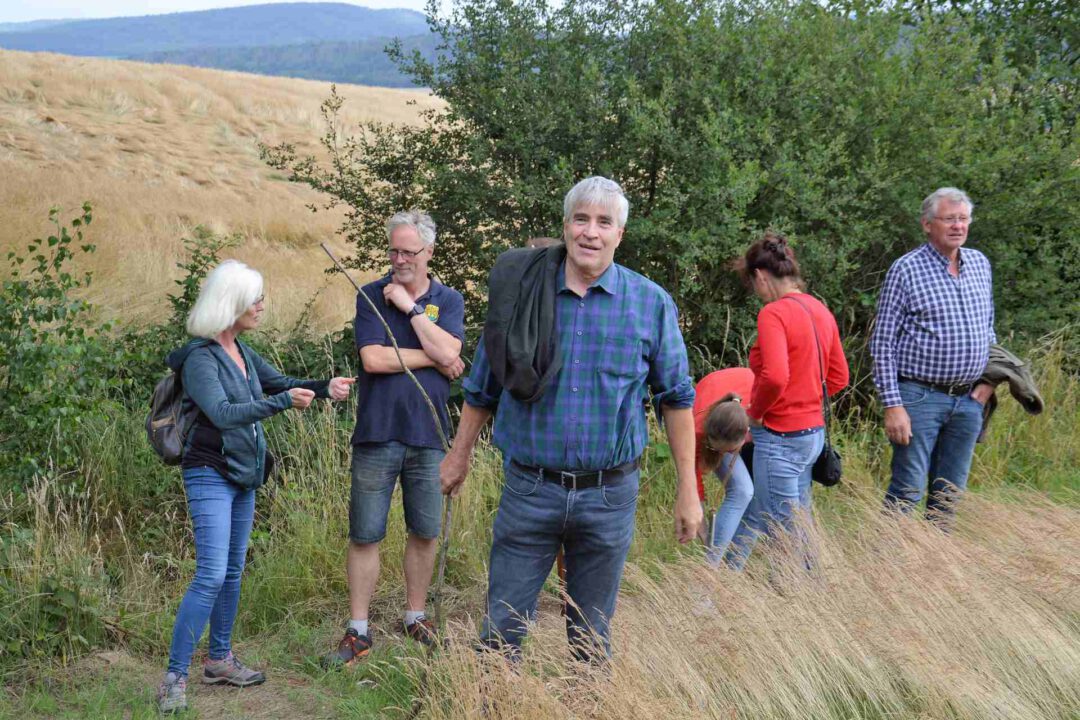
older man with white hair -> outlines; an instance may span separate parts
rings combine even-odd
[[[456,442],[440,467],[444,492],[456,494],[466,476],[473,448],[482,426],[494,415],[494,441],[504,454],[505,483],[494,525],[489,570],[488,608],[483,631],[484,643],[516,655],[560,545],[565,550],[568,637],[577,658],[599,660],[610,654],[609,631],[624,564],[632,540],[639,481],[638,461],[648,442],[645,403],[650,396],[663,415],[677,470],[676,535],[682,543],[694,538],[702,517],[694,476],[693,386],[675,305],[669,294],[652,281],[614,262],[630,206],[617,182],[594,176],[576,184],[564,198],[563,246],[503,253],[492,272],[487,323],[465,386],[466,394]]]
[[[982,423],[983,409],[994,388],[977,382],[986,367],[990,345],[995,341],[991,267],[986,255],[965,246],[973,216],[973,202],[962,190],[943,186],[923,200],[921,220],[928,242],[893,262],[881,292],[870,348],[874,361],[874,381],[885,409],[885,430],[893,448],[891,481],[885,497],[885,505],[909,513],[926,495],[928,518],[948,527],[954,512],[954,500],[966,487],[975,444]]]

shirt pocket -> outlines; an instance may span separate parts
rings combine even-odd
[[[641,339],[615,335],[604,337],[599,346],[598,370],[601,375],[605,375],[615,378],[635,378],[642,374],[643,357],[641,351]]]

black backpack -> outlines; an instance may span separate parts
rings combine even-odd
[[[183,407],[183,387],[180,373],[174,371],[157,383],[154,389],[145,425],[148,441],[165,465],[179,465],[182,460],[187,436],[200,410],[194,405],[185,413]]]

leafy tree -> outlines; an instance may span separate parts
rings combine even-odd
[[[81,254],[93,253],[95,245],[83,241],[83,230],[92,220],[91,206],[87,202],[79,215],[64,225],[58,207],[49,211],[49,220],[55,228],[53,235],[29,242],[26,253],[8,252],[9,274],[0,287],[0,382],[4,399],[0,406],[0,478],[28,481],[33,474],[49,471],[50,465],[67,466],[76,458],[65,438],[72,429],[101,411],[94,398],[105,385],[104,369],[111,360],[107,344],[100,342],[97,332],[102,329],[92,322],[92,306],[77,295],[91,284],[91,274],[74,275],[69,265]]]
[[[355,130],[340,127],[336,92],[325,102],[327,163],[300,156],[288,144],[262,150],[267,161],[350,208],[343,231],[357,245],[354,267],[382,268],[383,222],[395,209],[415,205],[430,209],[440,228],[436,267],[443,279],[467,293],[473,321],[482,317],[486,273],[494,254],[531,236],[559,233],[562,196],[575,180],[594,172],[618,179],[631,199],[631,218],[617,259],[669,288],[680,307],[687,339],[726,364],[740,362],[753,331],[755,311],[727,266],[767,226],[786,232],[795,242],[811,290],[829,302],[847,336],[867,331],[884,272],[894,259],[923,240],[917,217],[920,200],[938,185],[963,186],[977,201],[972,242],[994,261],[1000,333],[1039,334],[1076,319],[1080,286],[1075,238],[1080,211],[1076,137],[1065,113],[1046,109],[1046,88],[1075,81],[1075,63],[1030,63],[985,14],[935,6],[864,3],[828,6],[809,1],[577,0],[549,5],[545,0],[459,0],[447,12],[432,4],[429,23],[442,42],[435,60],[393,50],[404,70],[447,102],[445,109],[427,112],[418,128],[368,123]]]

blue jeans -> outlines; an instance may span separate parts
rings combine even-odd
[[[364,443],[353,446],[349,515],[350,539],[353,543],[367,544],[380,542],[385,536],[389,511],[394,490],[400,475],[405,521],[409,534],[429,540],[440,535],[443,501],[438,467],[445,454],[443,450],[409,445],[394,441],[378,443]]]
[[[743,461],[738,452],[723,454],[715,474],[722,481],[730,474],[725,487],[724,498],[713,519],[710,537],[710,546],[706,552],[706,559],[712,566],[719,566],[726,554],[729,546],[754,495],[753,481]]]
[[[594,660],[610,656],[610,627],[625,561],[632,541],[640,474],[635,470],[616,483],[572,491],[506,464],[505,483],[493,529],[493,542],[490,557],[487,608],[481,639],[490,647],[507,649],[515,656],[527,630],[527,623],[535,619],[538,595],[551,570],[558,548],[563,545],[566,568],[566,589],[570,599],[566,619],[568,637],[574,656],[581,660]]]
[[[910,418],[912,436],[908,446],[894,444],[891,467],[892,477],[885,498],[885,507],[911,512],[927,493],[927,517],[947,525],[955,510],[954,506],[957,494],[965,490],[975,445],[983,420],[983,406],[967,394],[954,397],[915,383],[899,382],[899,388],[903,405]]]
[[[744,565],[758,539],[763,536],[769,536],[778,531],[793,534],[797,549],[804,553],[808,552],[807,540],[796,524],[796,513],[801,510],[808,514],[811,509],[811,475],[812,467],[824,445],[824,429],[819,429],[804,435],[783,437],[759,427],[752,427],[751,432],[755,444],[753,460],[753,497],[734,536],[727,560],[732,567],[739,569]]]
[[[255,493],[231,483],[210,467],[182,470],[196,545],[196,567],[194,577],[179,606],[170,647],[168,670],[186,676],[195,647],[209,620],[210,627],[209,656],[214,659],[225,658],[231,650],[231,634],[238,607],[242,572],[244,567],[247,545],[253,523]]]

